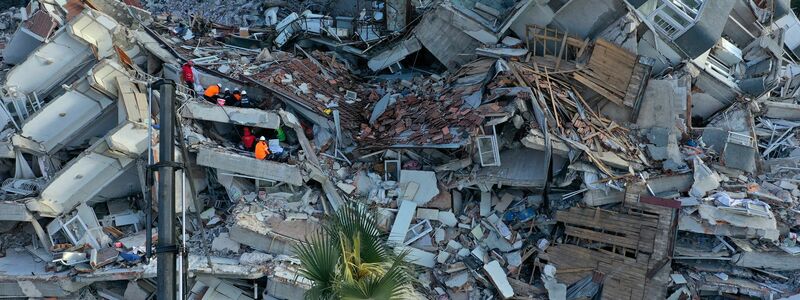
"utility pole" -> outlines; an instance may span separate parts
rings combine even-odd
[[[157,229],[158,235],[158,242],[156,247],[157,267],[157,300],[175,300],[177,283],[176,278],[176,255],[178,248],[176,244],[175,225],[175,170],[176,166],[174,154],[174,128],[175,118],[174,113],[175,81],[166,79],[161,79],[152,84],[152,88],[158,88],[160,97],[159,114],[159,160],[157,164],[159,177],[158,184],[158,225]]]

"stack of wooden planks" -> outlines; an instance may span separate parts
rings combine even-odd
[[[602,299],[662,299],[666,297],[666,283],[668,279],[669,269],[668,265],[674,233],[676,212],[674,208],[631,201],[626,201],[621,211],[612,211],[595,208],[573,208],[567,211],[558,211],[555,220],[564,225],[565,233],[564,243],[549,248],[542,258],[547,260],[557,268],[557,280],[568,285],[596,272],[604,274]]]
[[[641,63],[639,58],[622,47],[607,41],[600,39],[594,43],[594,48],[585,68],[579,70],[572,75],[574,79],[613,103],[630,107],[634,107],[644,88],[651,69],[650,65]]]

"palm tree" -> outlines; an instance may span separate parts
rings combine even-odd
[[[362,204],[351,204],[325,219],[322,224],[322,229],[305,241],[296,245],[295,250],[301,261],[301,275],[313,281],[313,287],[305,293],[305,299],[410,299],[414,293],[413,285],[415,281],[412,267],[404,260],[406,253],[395,254],[383,238],[373,215]]]

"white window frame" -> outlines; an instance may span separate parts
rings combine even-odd
[[[680,5],[693,11],[696,15],[693,17],[689,15],[680,7],[671,1],[669,0],[660,0],[657,8],[653,12],[649,14],[648,18],[659,31],[673,40],[685,33],[690,28],[696,23],[697,16],[705,4],[705,0],[697,0],[702,2],[698,8],[692,8],[685,5]],[[683,25],[668,13],[669,10],[675,13],[688,23],[688,25]],[[656,17],[659,17],[663,22],[656,21]]]
[[[488,166],[500,166],[501,164],[499,153],[499,148],[497,140],[495,127],[493,124],[492,129],[492,135],[484,135],[476,137],[476,141],[479,157],[481,162],[481,166],[485,167]],[[486,140],[490,140],[491,149],[483,149],[482,145],[481,140]],[[492,163],[487,163],[486,161],[491,158],[484,156],[484,152],[491,152],[493,161]]]

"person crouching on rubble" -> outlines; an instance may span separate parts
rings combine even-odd
[[[237,106],[241,99],[241,93],[239,89],[237,88],[233,90],[232,95],[232,99],[235,101],[231,104]]]
[[[219,98],[220,88],[221,90],[221,84],[216,84],[210,86],[205,89],[204,94],[204,99],[213,103],[217,103],[217,99]]]
[[[195,95],[194,86],[193,61],[189,60],[182,67],[182,72],[181,77],[188,89],[191,96],[194,97]]]
[[[220,106],[224,106],[229,105],[233,102],[232,97],[231,91],[227,88],[225,88],[224,92],[217,98],[217,102]]]
[[[251,134],[251,133],[249,128],[245,127],[244,129],[244,133],[241,139],[242,139],[242,144],[245,150],[251,150],[253,149],[253,145],[255,141],[255,136]]]
[[[266,138],[263,136],[261,136],[258,143],[256,144],[254,154],[257,160],[265,160],[270,153],[268,144],[266,142]]]

